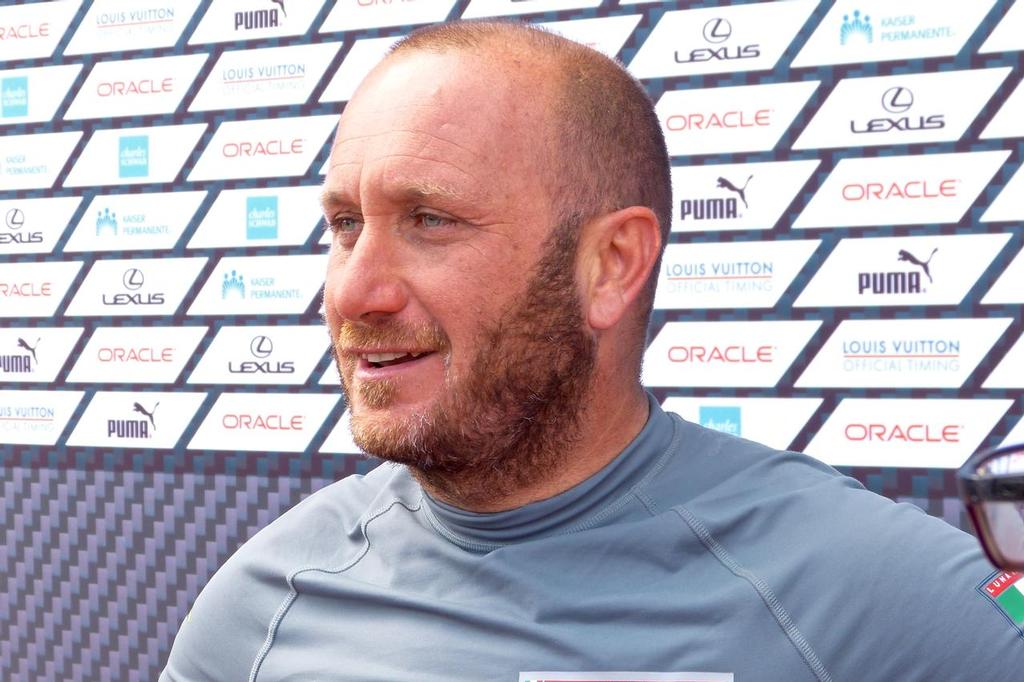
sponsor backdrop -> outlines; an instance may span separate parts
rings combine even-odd
[[[668,408],[707,426],[819,457],[883,493],[963,526],[952,471],[976,448],[1024,438],[1021,391],[1024,386],[1024,237],[1024,175],[1020,143],[1024,133],[1024,2],[935,0],[735,3],[590,0],[92,0],[0,6],[0,523],[4,536],[0,583],[0,679],[154,680],[189,604],[218,565],[247,537],[313,490],[373,464],[356,455],[319,311],[327,248],[316,203],[335,119],[363,75],[412,27],[448,18],[511,17],[537,23],[620,59],[650,90],[672,154],[674,202],[672,233],[661,270],[643,380]]]

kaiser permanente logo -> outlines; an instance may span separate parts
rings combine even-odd
[[[149,136],[145,135],[119,136],[118,147],[118,174],[120,178],[138,178],[149,177]]]
[[[246,240],[257,240],[276,239],[278,235],[278,196],[252,196],[246,198]]]
[[[3,78],[0,82],[0,114],[4,118],[28,116],[29,106],[28,76]]]

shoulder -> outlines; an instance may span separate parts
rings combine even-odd
[[[1024,637],[984,589],[995,573],[971,536],[911,504],[899,503],[868,491],[856,481],[805,455],[780,451],[701,429],[695,436],[703,440],[706,453],[692,456],[712,466],[704,489],[680,505],[717,543],[728,558],[765,584],[836,679],[863,678],[865,660],[873,667],[869,679],[963,679],[1010,680],[1024,665]]]
[[[183,680],[244,680],[267,635],[270,623],[290,593],[288,578],[294,571],[309,566],[334,565],[361,548],[362,519],[398,496],[415,496],[418,490],[404,470],[382,465],[366,476],[351,476],[316,491],[257,533],[231,556],[213,576],[197,598],[176,636],[162,679],[167,682]]]

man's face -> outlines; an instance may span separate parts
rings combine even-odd
[[[546,184],[543,106],[515,83],[467,55],[416,53],[414,57],[398,57],[371,76],[343,114],[325,183],[325,215],[334,233],[325,290],[325,314],[352,414],[353,433],[358,444],[372,454],[413,465],[426,476],[456,477],[470,470],[491,469],[511,488],[544,467],[544,459],[560,438],[572,438],[576,415],[590,381],[594,343],[584,324],[574,280],[576,229],[552,229],[556,214]]]

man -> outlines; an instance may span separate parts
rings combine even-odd
[[[566,40],[516,24],[441,25],[414,33],[365,79],[340,120],[325,185],[323,208],[333,236],[325,292],[325,315],[360,447],[391,462],[365,477],[352,477],[310,496],[242,547],[209,582],[179,632],[162,680],[787,680],[1019,680],[1024,669],[1023,634],[980,588],[995,576],[970,537],[908,505],[894,505],[814,460],[703,429],[663,412],[638,381],[646,325],[671,209],[668,161],[657,119],[641,87],[611,60]]]

